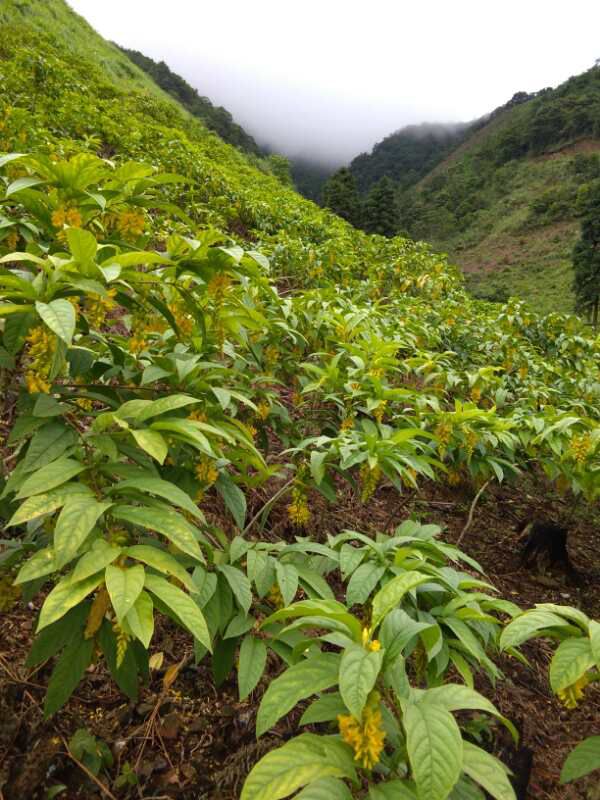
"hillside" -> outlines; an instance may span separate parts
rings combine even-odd
[[[119,70],[124,57],[58,0],[42,4],[12,0],[3,6],[0,43],[0,793],[5,800],[175,798],[182,800],[388,800],[483,800],[484,792],[498,800],[570,800],[592,788],[600,694],[598,683],[600,436],[599,339],[574,316],[539,314],[520,301],[498,304],[475,299],[465,290],[460,272],[423,242],[367,235],[289,189],[281,160],[278,179],[265,162],[226,143],[131,65],[132,80]]]
[[[215,107],[208,98],[202,96],[180,76],[173,72],[164,61],[157,62],[138,51],[120,47],[119,49],[135,64],[153,79],[155,83],[168,94],[175,98],[178,102],[194,116],[200,119],[209,129],[214,131],[226,142],[247,152],[259,155],[260,151],[258,146],[252,137],[238,124],[234,121],[232,116],[224,107]]]

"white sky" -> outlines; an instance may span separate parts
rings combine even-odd
[[[68,0],[104,37],[163,61],[217,105],[224,105],[258,141],[288,155],[306,155],[336,163],[346,162],[388,134],[407,124],[428,121],[452,122],[474,119],[507,101],[517,91],[535,91],[558,83],[591,67],[600,54],[600,2],[596,0],[342,0],[86,0]]]

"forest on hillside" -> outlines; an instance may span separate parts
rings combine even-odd
[[[59,0],[41,5],[5,0],[0,25],[0,601],[0,795],[7,800],[175,798],[201,800],[593,800],[600,770],[600,566],[597,543],[600,516],[600,336],[580,315],[539,312],[518,297],[502,303],[473,298],[459,269],[435,248],[391,230],[395,182],[383,175],[362,203],[351,169],[340,170],[329,183],[326,209],[294,192],[285,158],[248,153],[218,137],[208,122],[132,67],[129,79],[121,54]],[[580,295],[596,318],[600,192],[586,192],[576,264]],[[526,132],[544,96],[515,107]],[[598,78],[591,72],[564,96],[587,97]]]

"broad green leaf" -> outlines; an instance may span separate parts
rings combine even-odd
[[[389,782],[382,783],[369,787],[369,800],[417,800],[416,794],[406,781],[393,780]]]
[[[122,481],[111,488],[110,492],[119,492],[129,489],[134,489],[161,497],[184,509],[203,522],[204,516],[187,493],[171,482],[159,478],[147,477],[143,477],[133,478]]]
[[[17,585],[48,575],[58,570],[55,555],[51,547],[47,547],[38,551],[22,565],[14,582]]]
[[[173,576],[178,580],[192,593],[198,592],[198,590],[192,578],[185,568],[169,553],[157,547],[149,545],[135,545],[126,549],[126,554],[130,557],[142,562],[165,574]]]
[[[364,604],[383,575],[386,568],[370,561],[359,566],[353,573],[348,584],[346,592],[346,601],[349,607],[356,604]]]
[[[336,778],[326,777],[311,783],[299,792],[296,796],[296,800],[352,800],[352,795],[346,784]]]
[[[315,450],[311,452],[310,461],[310,468],[312,476],[316,484],[319,485],[322,481],[325,475],[325,468],[324,463],[327,456],[327,451],[319,451]]]
[[[432,704],[424,703],[412,703],[406,707],[403,721],[406,734],[408,755],[420,800],[445,800],[458,779],[462,769],[463,743],[460,731],[452,715],[444,709]]]
[[[193,423],[186,419],[172,418],[164,418],[166,419],[151,423],[151,429],[157,431],[164,431],[168,434],[193,446],[202,453],[212,458],[216,458],[217,454],[213,450],[209,441],[199,430]]]
[[[293,600],[297,592],[298,586],[298,572],[292,564],[282,562],[277,560],[275,566],[277,581],[285,606],[289,605]]]
[[[549,672],[550,685],[554,693],[561,691],[574,683],[596,663],[592,652],[590,640],[586,638],[571,638],[563,641],[556,650],[551,661]]]
[[[49,681],[44,704],[44,717],[49,717],[65,704],[79,683],[92,660],[94,645],[93,639],[86,640],[80,634],[67,645],[57,662]]]
[[[204,561],[197,539],[198,533],[196,528],[189,523],[179,514],[172,510],[124,505],[119,505],[112,508],[111,514],[114,518],[119,519],[140,527],[155,531],[163,535],[182,551],[198,561]]]
[[[92,261],[96,254],[98,247],[96,239],[90,232],[80,228],[71,227],[65,232],[71,253],[75,259],[81,263],[86,263]]]
[[[37,494],[46,493],[55,488],[64,484],[72,478],[84,471],[86,467],[78,461],[65,457],[60,458],[36,471],[27,478],[22,485],[16,496],[17,499],[23,499]]]
[[[546,610],[534,609],[535,610],[525,612],[510,622],[503,631],[500,638],[500,648],[505,649],[518,646],[542,630],[549,628],[567,626],[569,623],[562,617],[552,612]]]
[[[252,593],[250,581],[242,571],[230,565],[225,564],[219,567],[219,571],[224,575],[240,607],[246,613],[248,612],[252,603]]]
[[[413,690],[421,703],[433,703],[444,708],[449,711],[472,710],[478,710],[487,712],[503,722],[511,733],[516,742],[518,738],[518,734],[513,724],[499,713],[495,706],[486,698],[478,692],[466,686],[448,683],[441,686],[431,688],[424,691]]]
[[[176,616],[187,629],[210,651],[212,650],[208,628],[204,616],[197,605],[186,593],[163,578],[159,576],[152,575],[147,573],[145,577],[145,588],[161,600]]]
[[[272,681],[263,697],[258,711],[256,723],[256,733],[258,738],[275,725],[278,720],[285,715],[302,699],[329,688],[337,683],[340,663],[339,655],[332,653],[322,653],[313,657],[304,659],[298,663],[289,667],[279,676]]]
[[[83,484],[73,483],[43,494],[37,494],[25,500],[17,510],[8,523],[7,527],[18,525],[52,512],[56,510],[65,504],[68,498],[75,496],[84,497],[94,497],[88,487]]]
[[[32,438],[23,463],[23,469],[25,473],[32,472],[52,462],[60,456],[78,440],[74,431],[58,421],[53,421],[47,423],[36,432]]]
[[[226,506],[232,515],[237,526],[240,530],[244,529],[247,505],[245,496],[243,492],[228,475],[221,473],[215,485],[219,493],[222,497]]]
[[[349,613],[343,604],[335,600],[303,600],[275,612],[262,621],[261,628],[275,622],[289,618],[320,616],[329,618],[343,623],[349,628],[356,641],[362,641],[362,625],[356,617]]]
[[[311,724],[335,720],[338,715],[347,714],[347,708],[343,701],[338,691],[324,694],[312,702],[305,711],[300,720],[300,725]]]
[[[144,586],[145,574],[143,566],[138,564],[131,567],[107,566],[105,573],[105,582],[117,620],[120,624],[138,598]]]
[[[37,633],[60,618],[87,596],[103,582],[104,576],[101,572],[80,581],[74,582],[71,574],[59,581],[46,598],[41,610],[37,628]]]
[[[162,465],[168,454],[168,446],[164,438],[159,432],[148,429],[142,429],[136,430],[130,429],[130,433],[134,438],[139,447]]]
[[[463,741],[463,770],[469,777],[481,786],[496,800],[516,800],[516,795],[508,777],[508,770],[499,760],[482,749],[467,741]]]
[[[244,700],[254,689],[258,683],[263,673],[266,664],[267,654],[267,649],[264,641],[248,633],[243,640],[240,649],[238,669],[238,682],[239,696],[240,700]]]
[[[381,589],[377,593],[373,599],[372,606],[372,629],[376,628],[388,612],[398,605],[406,593],[410,591],[420,584],[430,580],[429,576],[423,574],[417,571],[410,571],[393,578]]]
[[[138,422],[142,422],[153,417],[193,404],[198,404],[198,399],[187,395],[175,394],[153,401],[137,414],[135,418]]]
[[[78,561],[73,571],[73,581],[76,582],[84,579],[104,569],[116,559],[122,552],[121,548],[111,544],[104,539],[98,539],[93,542],[92,546]]]
[[[569,753],[561,771],[560,780],[562,784],[578,779],[600,768],[600,736],[591,736],[581,742]]]
[[[68,563],[75,555],[80,547],[103,514],[112,504],[107,502],[101,503],[93,498],[76,496],[67,499],[67,500],[58,517],[54,531],[54,548],[57,565],[61,567]]]
[[[71,345],[76,323],[76,316],[74,307],[67,299],[56,299],[47,304],[36,301],[35,306],[37,312],[48,328],[69,346]]]
[[[600,669],[600,623],[594,620],[590,620],[589,625],[589,635],[592,654],[598,669]]]
[[[142,591],[137,598],[132,606],[127,613],[125,618],[126,622],[134,635],[140,640],[146,649],[148,649],[153,635],[154,629],[153,604],[151,597],[146,591]]]
[[[355,781],[355,773],[352,750],[336,737],[310,734],[303,734],[285,743],[282,747],[268,753],[255,765],[246,779],[239,800],[279,800],[289,796],[298,789],[320,779],[328,777],[349,778]]]
[[[349,646],[343,653],[339,667],[339,689],[341,696],[350,712],[355,718],[360,719],[369,694],[374,686],[382,665],[383,655],[382,651],[370,652],[359,645]]]

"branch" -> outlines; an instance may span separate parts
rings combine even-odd
[[[458,547],[461,543],[464,536],[472,524],[474,512],[478,502],[481,496],[493,478],[489,478],[481,487],[475,496],[471,505],[466,523],[461,532],[455,544]]]

